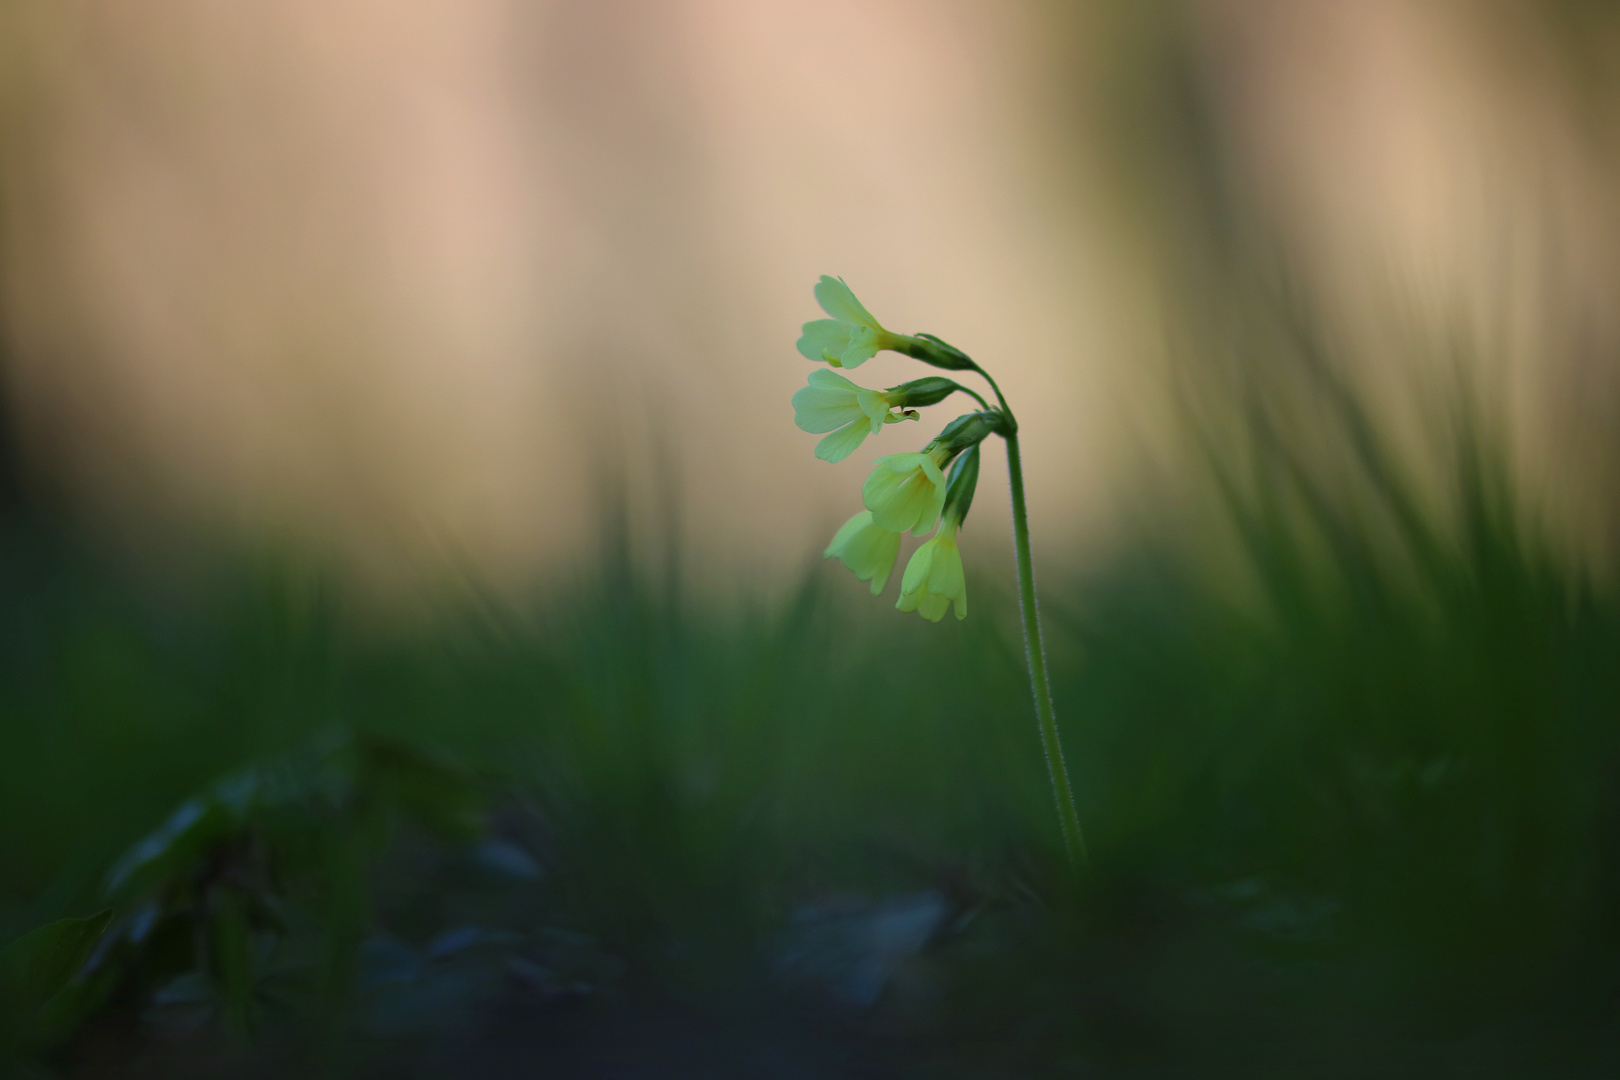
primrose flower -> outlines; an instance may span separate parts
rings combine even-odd
[[[854,516],[839,529],[824,553],[825,558],[838,558],[862,581],[871,580],[870,594],[877,596],[883,591],[897,558],[900,544],[900,534],[875,525],[871,511],[862,511]]]
[[[933,528],[943,509],[948,484],[940,468],[949,450],[937,445],[922,453],[905,453],[890,455],[878,459],[863,486],[863,500],[877,525],[898,533],[911,529],[914,535],[923,535]]]
[[[914,552],[903,574],[900,597],[896,606],[902,612],[916,611],[924,618],[938,623],[954,600],[956,619],[965,619],[967,612],[965,575],[957,541],[957,533],[961,523],[952,516],[947,516],[937,534],[924,543]]]
[[[808,359],[826,361],[834,367],[855,368],[882,350],[894,349],[912,340],[905,336],[892,333],[881,326],[841,279],[823,275],[813,290],[818,303],[831,318],[804,323],[797,348]]]
[[[884,424],[918,418],[915,410],[899,416],[891,411],[893,405],[903,403],[905,394],[864,389],[831,370],[819,369],[810,374],[807,386],[797,391],[792,398],[797,426],[810,433],[832,432],[816,446],[815,457],[831,462],[841,461],[856,449],[869,434],[876,434]]]

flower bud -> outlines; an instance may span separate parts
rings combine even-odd
[[[953,465],[947,479],[947,490],[943,513],[943,517],[959,524],[964,521],[973,500],[980,468],[980,448],[976,445],[959,457]]]

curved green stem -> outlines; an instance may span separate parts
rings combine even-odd
[[[988,382],[996,396],[1002,410],[1008,417],[1013,417],[1004,397],[993,377],[975,363],[973,369]],[[981,404],[984,399],[980,398]]]
[[[1063,757],[1052,699],[1037,606],[1020,448],[1015,430],[1004,436],[1008,461],[1022,617],[1028,664],[1046,761],[1071,866],[1078,868],[1086,863],[1088,858]],[[1005,401],[993,380],[986,376],[1006,411]]]
[[[988,410],[992,408],[982,395],[968,387],[957,384],[958,389],[968,394],[978,402],[983,409]]]
[[[1007,450],[1022,619],[1031,683],[1047,766],[1067,853],[1072,867],[1078,870],[1089,861],[1064,760],[1046,665],[1045,653],[1038,613],[1020,447],[1017,435],[1017,423],[999,386],[991,375],[974,362],[971,368],[988,382],[1007,421],[1003,435]],[[988,408],[983,396],[961,387]]]

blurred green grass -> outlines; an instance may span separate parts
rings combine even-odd
[[[1572,1074],[1614,1063],[1620,630],[1615,601],[1538,538],[1486,426],[1462,407],[1441,437],[1449,472],[1443,498],[1421,495],[1352,393],[1322,377],[1314,429],[1338,454],[1313,458],[1286,434],[1299,403],[1258,397],[1206,451],[1218,513],[1195,542],[1147,529],[1115,559],[1066,581],[1049,572],[1044,600],[1061,722],[1094,865],[1077,886],[1066,875],[1026,686],[1011,598],[977,573],[974,618],[933,627],[874,604],[834,566],[813,565],[782,599],[721,607],[636,560],[623,518],[605,515],[601,561],[584,577],[526,605],[468,595],[427,623],[388,633],[356,631],[334,579],[276,558],[220,571],[205,603],[177,604],[123,572],[48,516],[12,514],[0,563],[7,599],[0,669],[0,937],[99,906],[106,867],[181,802],[225,772],[292,751],[334,727],[440,748],[528,807],[542,827],[548,918],[594,938],[667,985],[710,986],[745,980],[760,951],[805,902],[829,895],[891,896],[941,888],[995,929],[951,953],[931,1022],[940,1038],[1004,1045],[1011,1034],[1125,1067],[1172,1044],[1196,1060],[1245,1060],[1244,1040],[1317,1040],[1348,1075],[1365,1075],[1392,1040],[1415,1074],[1517,1066],[1492,1040],[1563,1047]],[[1238,571],[1210,571],[1209,545],[1230,545]],[[1414,1046],[1464,1047],[1431,1059]]]

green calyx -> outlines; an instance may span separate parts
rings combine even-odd
[[[949,370],[976,370],[977,366],[967,354],[931,334],[918,334],[913,336],[900,338],[898,343],[892,346],[894,350],[937,367]]]
[[[963,388],[953,380],[943,377],[931,376],[910,381],[886,390],[885,394],[892,407],[911,408],[931,406],[938,403]]]
[[[945,446],[952,456],[976,446],[991,435],[1006,435],[1008,428],[1005,415],[999,410],[992,409],[961,415],[946,425],[933,444]]]

